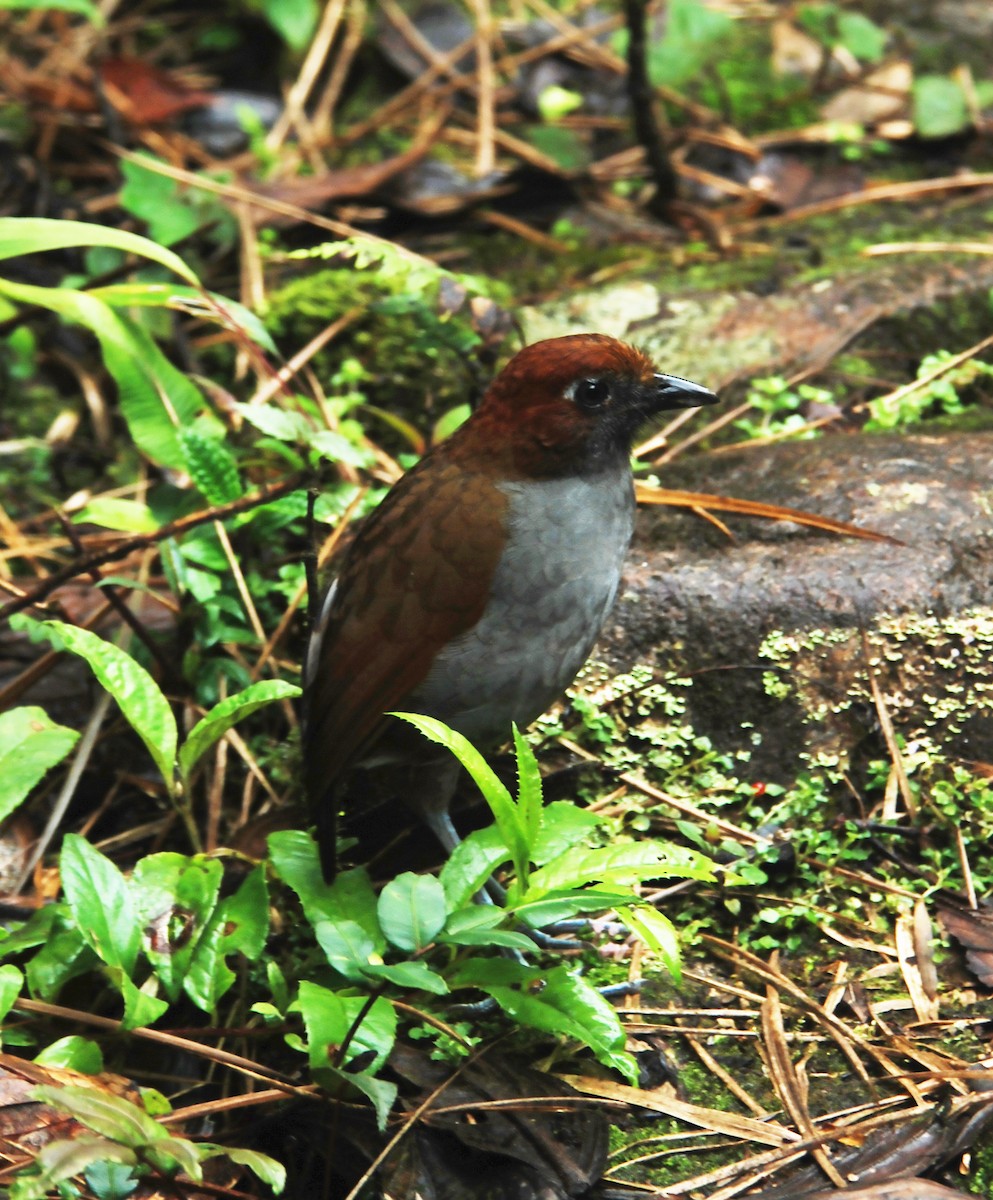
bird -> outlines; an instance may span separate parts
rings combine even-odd
[[[520,350],[490,384],[472,415],[398,480],[360,527],[321,603],[310,637],[304,667],[304,779],[326,881],[335,879],[338,811],[348,780],[360,772],[366,786],[395,802],[422,818],[449,854],[460,840],[448,811],[461,771],[456,758],[389,713],[405,710],[438,718],[485,752],[509,740],[513,725],[526,728],[564,692],[588,657],[615,599],[633,528],[635,506],[630,458],[636,432],[661,411],[712,404],[718,397],[705,386],[657,371],[647,354],[606,334],[584,333],[538,341]]]

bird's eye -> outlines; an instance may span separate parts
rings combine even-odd
[[[609,381],[599,378],[588,378],[577,381],[573,387],[573,401],[582,409],[589,411],[599,408],[609,399],[611,390]]]

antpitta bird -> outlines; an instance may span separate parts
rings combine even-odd
[[[637,430],[660,411],[713,403],[717,397],[704,386],[657,372],[645,354],[606,335],[580,334],[538,342],[520,351],[490,385],[474,415],[400,479],[360,529],[324,602],[307,654],[305,761],[306,785],[327,879],[334,878],[337,815],[343,784],[356,768],[420,815],[449,852],[459,841],[448,812],[460,770],[457,759],[387,712],[411,711],[438,717],[485,751],[510,739],[512,721],[525,728],[559,696],[584,664],[614,601],[633,526],[634,503],[629,453]]]

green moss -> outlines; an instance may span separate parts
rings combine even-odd
[[[402,275],[394,272],[337,267],[316,270],[291,280],[270,295],[267,324],[289,353],[297,350],[333,322],[354,309],[361,315],[340,336],[313,358],[311,366],[334,398],[340,364],[351,357],[362,365],[361,398],[369,404],[410,419],[425,417],[432,420],[473,396],[479,389],[472,370],[473,352],[480,340],[467,317],[441,312],[435,290],[408,292]]]

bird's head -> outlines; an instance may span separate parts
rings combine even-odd
[[[592,472],[628,457],[637,430],[660,411],[714,403],[718,397],[705,387],[680,378],[657,373],[650,359],[638,350],[607,335],[581,334],[540,341],[521,350],[495,379],[453,450],[457,456],[475,459],[485,457],[497,469],[528,479]]]

